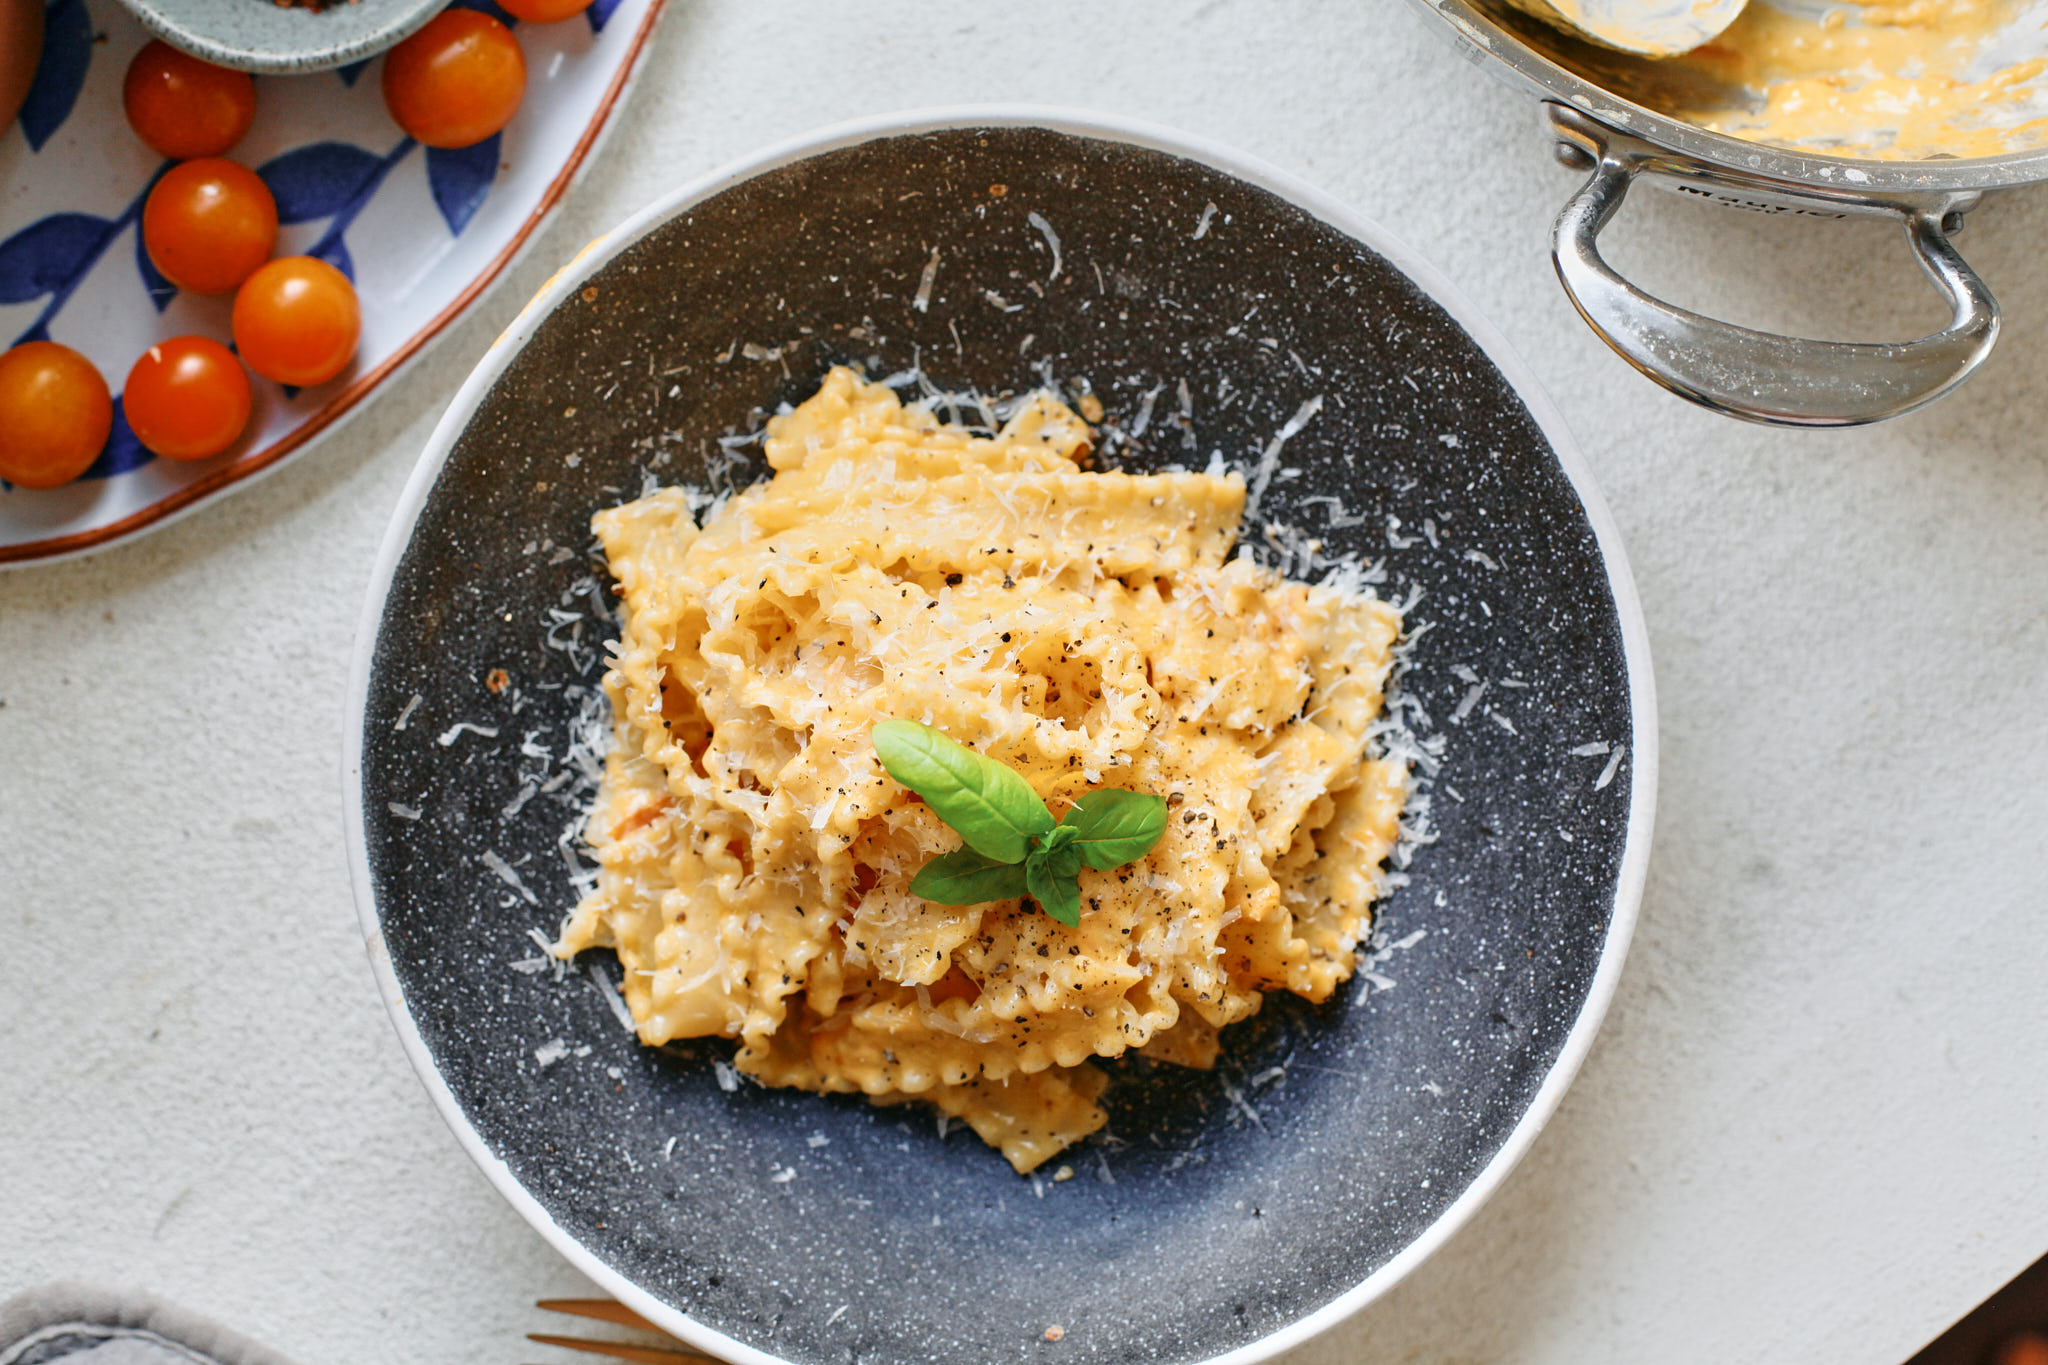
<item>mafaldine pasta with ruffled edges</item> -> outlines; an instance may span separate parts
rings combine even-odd
[[[623,994],[645,1044],[715,1035],[738,1040],[736,1067],[766,1084],[936,1104],[1026,1172],[1102,1127],[1104,1074],[1089,1062],[1133,1049],[1180,1066],[1213,1066],[1221,1029],[1254,1013],[1271,989],[1321,1001],[1352,974],[1406,793],[1407,771],[1369,744],[1401,623],[1393,607],[1367,594],[1290,582],[1232,553],[1246,492],[1238,475],[1084,471],[1090,429],[1050,393],[1030,396],[993,438],[965,433],[846,369],[833,369],[814,398],[769,422],[764,446],[774,477],[718,505],[699,528],[683,490],[664,489],[593,518],[623,600],[624,628],[604,683],[614,708],[614,743],[588,829],[601,877],[566,925],[557,952],[612,947],[625,970]],[[908,892],[917,869],[961,840],[880,766],[868,730],[889,718],[921,721],[1021,772],[1056,816],[1091,787],[1124,787],[1167,797],[1170,827],[1148,857],[1110,872],[1083,871],[1081,925],[1068,929],[1023,900],[943,907]]]

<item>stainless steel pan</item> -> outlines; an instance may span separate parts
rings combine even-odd
[[[1411,0],[1446,30],[1472,61],[1543,101],[1561,160],[1590,174],[1556,220],[1552,255],[1565,290],[1586,322],[1631,364],[1658,383],[1704,406],[1748,420],[1791,426],[1849,426],[1883,420],[1918,408],[1955,388],[1984,361],[1999,331],[1999,306],[1951,244],[1967,213],[1991,191],[2048,180],[2048,148],[1992,158],[1891,161],[1803,154],[1731,138],[1658,113],[1639,99],[1652,98],[1651,83],[1670,78],[1656,65],[1575,42],[1494,0]],[[1598,238],[1638,178],[1684,193],[1754,212],[1835,217],[1880,215],[1899,223],[1911,253],[1951,306],[1951,323],[1930,336],[1906,343],[1848,343],[1798,339],[1735,326],[1664,302],[1629,283],[1601,257]]]

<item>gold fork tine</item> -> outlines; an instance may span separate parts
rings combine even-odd
[[[625,1305],[609,1299],[551,1299],[538,1301],[536,1306],[545,1311],[597,1320],[646,1331],[659,1332],[658,1328]]]
[[[694,1365],[698,1362],[712,1362],[717,1365],[715,1358],[687,1350],[675,1350],[544,1334],[528,1334],[527,1339],[537,1343],[605,1356],[637,1365]]]

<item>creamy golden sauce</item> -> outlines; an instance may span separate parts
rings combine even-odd
[[[683,490],[665,489],[593,518],[624,602],[624,631],[605,684],[614,708],[614,743],[589,827],[601,881],[567,924],[558,953],[610,946],[625,967],[623,994],[645,1044],[712,1035],[738,1039],[736,1067],[764,1084],[936,1104],[1027,1171],[1103,1125],[1103,1075],[1089,1060],[1134,1050],[1191,1067],[1214,1063],[1218,1030],[1257,1011],[1268,989],[1322,1000],[1351,975],[1408,786],[1404,765],[1369,753],[1400,618],[1370,594],[1288,582],[1231,554],[1247,490],[1238,475],[1089,473],[1077,467],[1090,433],[1070,409],[1043,394],[1026,403],[995,438],[974,438],[840,369],[815,397],[769,424],[765,450],[774,475],[697,524]],[[1056,814],[1094,785],[1154,792],[1172,803],[1168,832],[1148,857],[1113,872],[1084,872],[1080,926],[1069,929],[1021,900],[943,907],[908,892],[925,860],[960,846],[958,836],[880,768],[868,730],[889,717],[927,722],[1022,773]]]
[[[1672,62],[1739,89],[1759,107],[1676,108],[1667,111],[1711,130],[1787,148],[1881,159],[1923,159],[1933,156],[1982,157],[2029,149],[2048,142],[2048,94],[2040,79],[2048,68],[2048,36],[2042,31],[2043,7],[2034,0],[1846,0],[1819,13],[1754,0],[1722,37]]]

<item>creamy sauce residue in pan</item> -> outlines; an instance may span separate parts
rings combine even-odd
[[[1856,0],[1824,5],[1798,0],[1756,0],[1720,38],[1667,63],[1692,79],[1670,83],[1692,98],[1676,100],[1663,111],[1716,132],[1793,149],[1889,160],[1991,156],[2048,145],[2048,5],[2038,0]],[[1699,100],[1700,93],[1720,87],[1736,97],[1721,103]]]

